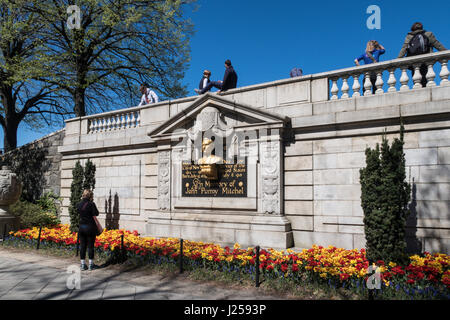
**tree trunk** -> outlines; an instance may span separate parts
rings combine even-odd
[[[5,153],[10,151],[16,148],[17,146],[17,134],[19,122],[11,119],[6,119],[6,124],[3,128],[4,134],[4,151]]]
[[[85,104],[85,89],[81,88],[77,88],[75,89],[74,100],[75,104],[74,109],[74,111],[77,117],[82,117],[86,115]]]

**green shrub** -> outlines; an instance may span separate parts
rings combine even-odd
[[[384,135],[383,137],[381,147],[377,144],[375,149],[366,148],[366,168],[360,169],[361,197],[361,203],[364,213],[364,226],[366,241],[366,254],[369,261],[383,260],[401,263],[407,260],[405,235],[406,221],[409,214],[408,203],[410,199],[410,185],[406,182],[405,159],[403,148],[404,142],[403,138],[404,128],[401,124],[400,133],[400,139],[395,138],[391,147]]]
[[[10,212],[14,215],[19,218],[20,228],[28,228],[41,226],[45,227],[49,227],[54,226],[60,223],[56,213],[48,210],[44,210],[40,205],[25,201],[19,201],[15,204],[10,206]]]
[[[56,215],[57,217],[59,210],[59,204],[61,203],[62,199],[51,191],[46,193],[36,201],[36,204],[40,206],[42,210],[50,212]]]

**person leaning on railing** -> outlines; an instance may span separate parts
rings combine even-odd
[[[407,57],[414,56],[422,54],[432,53],[434,47],[439,51],[443,51],[447,50],[436,38],[432,32],[424,30],[421,22],[417,22],[412,25],[411,30],[407,35],[404,41],[404,43],[398,56],[398,58],[402,58],[406,55]],[[422,76],[422,80],[421,81],[422,87],[426,87],[427,81],[426,76],[428,69],[427,64],[421,64],[420,68],[420,72]],[[415,72],[413,67],[410,67],[411,73],[413,78]]]
[[[385,53],[385,48],[379,43],[375,40],[371,40],[367,43],[365,52],[354,60],[355,64],[359,67],[359,61],[364,61],[365,64],[370,64],[374,63],[379,62],[380,56]],[[377,74],[374,72],[370,72],[370,80],[372,84],[372,92],[375,93],[377,88],[376,89]],[[362,87],[364,88],[364,83]]]

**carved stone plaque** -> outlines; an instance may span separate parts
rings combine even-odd
[[[199,164],[182,163],[182,197],[247,197],[247,165],[243,162],[239,162],[235,164],[217,164],[218,175],[218,179],[208,179],[205,175],[201,173],[201,168]]]

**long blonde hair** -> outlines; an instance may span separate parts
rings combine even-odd
[[[375,40],[370,40],[369,42],[368,40],[366,47],[366,51],[365,51],[369,58],[372,59],[373,62],[376,62],[376,59],[373,57],[372,52],[379,47],[379,43]]]
[[[89,190],[90,189],[86,189],[83,191],[82,198],[85,199],[92,200],[93,196],[93,191]]]

